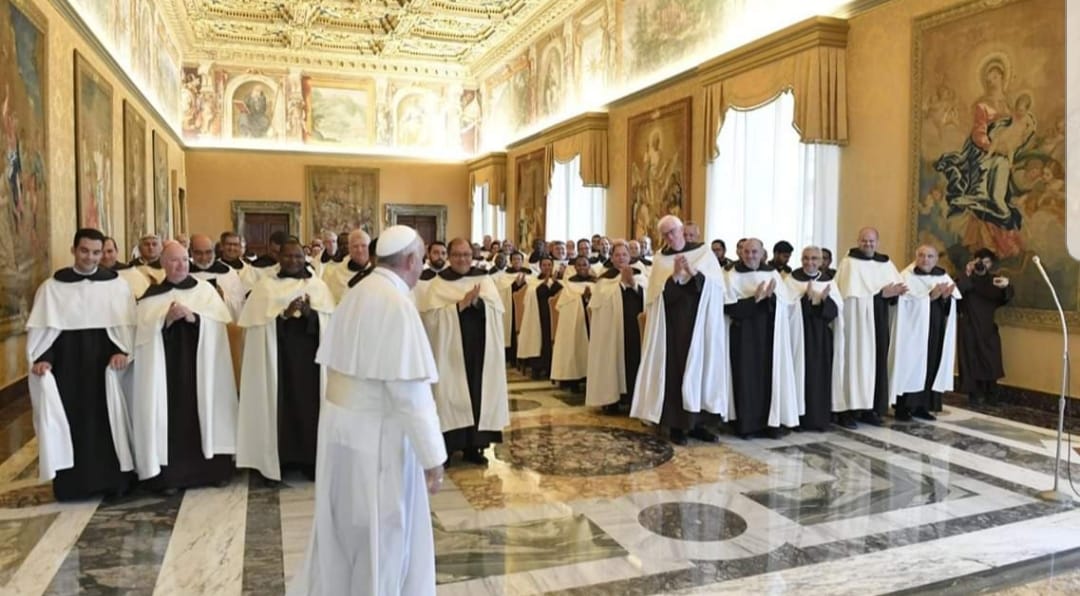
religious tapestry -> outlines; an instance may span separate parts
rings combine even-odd
[[[153,155],[154,215],[154,231],[164,240],[172,236],[170,189],[168,158],[168,147],[163,136],[155,130],[153,136]]]
[[[77,226],[99,229],[106,234],[111,234],[111,205],[113,178],[113,118],[112,87],[85,60],[79,53],[75,51],[75,149]]]
[[[516,197],[518,244],[521,250],[527,254],[531,253],[533,240],[545,239],[547,193],[550,177],[545,164],[545,149],[539,149],[531,153],[515,158]]]
[[[126,254],[126,250],[136,245],[140,238],[148,232],[147,211],[147,184],[146,167],[147,149],[145,143],[146,124],[144,119],[126,99],[123,104],[124,116],[124,165],[125,203],[126,207],[124,244],[120,244],[120,254]]]
[[[307,208],[312,223],[309,231],[312,237],[324,231],[339,233],[361,228],[373,237],[378,235],[378,182],[379,171],[375,169],[320,166],[307,166],[306,171],[306,192]]]
[[[304,77],[302,84],[306,110],[306,124],[303,128],[303,137],[306,142],[367,146],[372,145],[375,137],[375,113],[374,84],[372,80],[352,81],[328,81]]]
[[[1039,326],[1057,323],[1052,298],[1031,258],[1038,255],[1059,292],[1062,305],[1076,324],[1080,322],[1080,263],[1069,257],[1066,246],[1065,147],[1066,143],[1065,46],[1065,3],[1061,0],[980,0],[919,18],[914,23],[912,123],[913,152],[911,249],[924,242],[939,247],[942,265],[951,273],[962,271],[978,249],[989,248],[999,257],[1002,273],[1016,286],[1016,296],[1003,313],[1006,323]]]
[[[656,228],[659,219],[669,214],[688,220],[690,213],[690,177],[692,100],[688,97],[653,110],[631,117],[628,122],[627,170],[628,180],[630,230],[634,238],[649,235],[657,248],[660,240]]]
[[[23,333],[36,288],[50,273],[50,229],[47,160],[47,108],[49,104],[47,90],[47,33],[45,17],[26,0],[0,0],[0,55],[6,56],[0,63],[0,126],[3,130],[5,166],[3,179],[0,183],[0,203],[6,206],[0,217],[0,340]]]

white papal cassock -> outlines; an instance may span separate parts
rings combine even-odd
[[[586,406],[599,407],[618,402],[621,396],[630,392],[634,387],[627,387],[624,337],[624,333],[640,333],[638,326],[624,329],[623,297],[621,277],[598,280],[588,307],[591,313],[588,352],[586,393]],[[634,278],[643,292],[647,287],[647,278],[635,268]]]
[[[313,528],[305,561],[289,587],[289,595],[396,595],[423,596],[434,594],[435,578],[433,541],[424,470],[441,465],[447,457],[430,385],[439,378],[428,340],[407,286],[393,271],[380,267],[345,296],[333,315],[316,360],[328,368],[327,397],[321,411]]]
[[[931,310],[930,293],[938,283],[954,284],[954,280],[943,270],[937,267],[931,274],[921,275],[914,273],[914,262],[901,272],[902,282],[908,286],[908,292],[898,298],[895,314],[891,319],[891,338],[889,354],[890,382],[890,405],[894,405],[897,397],[906,393],[922,392],[926,381]],[[945,333],[941,360],[931,387],[933,392],[944,392],[953,390],[956,347],[956,306],[954,302],[945,323]],[[951,298],[957,300],[963,296],[955,286]]]
[[[268,277],[259,282],[252,291],[236,325],[245,329],[243,359],[241,374],[236,466],[257,469],[266,479],[281,481],[277,436],[278,432],[278,351],[277,318],[296,297],[308,296],[310,308],[318,315],[320,342],[324,338],[334,306],[334,300],[325,283],[315,276],[305,278]],[[326,386],[326,368],[320,367],[320,404],[324,401]]]

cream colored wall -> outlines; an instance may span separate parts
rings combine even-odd
[[[962,3],[963,0],[896,0],[851,19],[847,55],[849,124],[850,142],[842,151],[841,162],[839,237],[841,247],[853,245],[858,227],[874,225],[881,231],[881,250],[891,255],[898,264],[912,260],[908,250],[911,107],[911,60],[912,20],[921,15]],[[1061,365],[1061,332],[1003,327],[1001,332],[1007,377],[1002,381],[1007,384],[1052,393],[1059,392]],[[1080,378],[1074,365],[1070,394],[1080,395]],[[1070,341],[1080,344],[1080,335],[1073,334]]]
[[[113,158],[110,232],[122,241],[124,228],[123,101],[128,99],[146,120],[147,180],[148,214],[152,208],[152,156],[151,130],[165,130],[165,124],[158,121],[147,104],[132,95],[91,46],[47,0],[31,0],[32,4],[44,15],[47,22],[47,75],[46,92],[48,100],[47,137],[51,261],[53,268],[68,266],[71,262],[70,245],[76,228],[75,189],[74,72],[74,51],[78,51],[97,72],[113,86]],[[0,363],[0,386],[9,385],[27,374],[24,334],[3,341],[3,359]],[[183,149],[167,134],[170,169],[175,169],[182,187],[185,173]]]
[[[470,229],[470,197],[468,191],[468,171],[465,163],[438,163],[388,158],[348,157],[244,151],[210,150],[192,150],[187,155],[188,186],[187,191],[190,231],[215,236],[233,227],[231,205],[232,200],[285,201],[305,204],[305,167],[310,165],[378,168],[379,172],[380,219],[383,214],[382,205],[389,203],[444,205],[448,207],[447,233],[451,237],[468,236]],[[309,216],[305,206],[301,233],[306,241]]]

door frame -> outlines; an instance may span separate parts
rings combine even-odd
[[[289,216],[288,230],[290,235],[294,235],[298,237],[301,229],[301,206],[300,202],[282,201],[261,201],[235,200],[230,202],[234,229],[241,237],[245,237],[245,221],[247,213],[285,214]]]
[[[448,209],[445,205],[388,204],[385,204],[385,221],[387,226],[392,226],[397,224],[397,220],[399,216],[434,216],[436,219],[436,239],[445,242],[449,240],[446,237]]]

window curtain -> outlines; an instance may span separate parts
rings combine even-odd
[[[548,240],[567,240],[589,237],[593,234],[604,234],[606,221],[606,189],[598,186],[586,186],[582,174],[582,155],[576,155],[565,163],[555,161],[552,169],[551,188],[548,196],[546,214],[546,234]]]
[[[506,219],[505,210],[501,205],[493,204],[490,200],[490,186],[487,182],[473,187],[473,194],[471,214],[471,242],[482,243],[484,236],[489,235],[494,239],[504,239],[506,231]]]
[[[797,264],[802,247],[813,244],[832,249],[836,248],[839,168],[839,146],[803,143],[793,123],[796,112],[795,99],[789,91],[767,103],[750,110],[729,109],[723,120],[724,124],[714,142],[719,150],[718,157],[707,166],[705,240],[723,239],[731,252],[728,258],[734,258],[735,243],[740,237],[760,237],[771,256],[773,243],[785,239],[794,245],[793,265]]]

